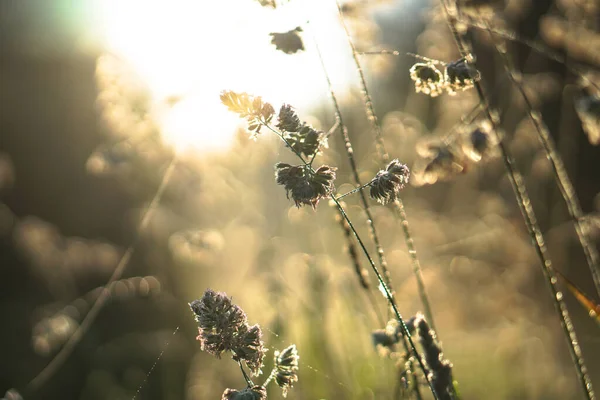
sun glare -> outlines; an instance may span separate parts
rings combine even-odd
[[[227,148],[240,121],[220,104],[219,95],[222,90],[242,91],[261,96],[275,106],[285,102],[305,111],[327,94],[324,76],[314,47],[313,36],[318,37],[337,91],[345,90],[354,72],[349,61],[349,54],[338,49],[346,49],[334,2],[327,6],[321,1],[306,1],[300,8],[290,3],[276,10],[264,9],[254,0],[222,0],[207,2],[184,0],[97,0],[100,29],[106,49],[127,61],[150,89],[155,104],[164,104],[166,99],[176,96],[181,100],[170,107],[163,107],[158,119],[165,141],[179,149],[193,148],[197,151],[212,151]],[[305,51],[290,55],[277,51],[270,41],[269,32],[285,32],[300,25],[306,26],[307,15],[315,16],[303,33]]]

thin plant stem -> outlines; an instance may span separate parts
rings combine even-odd
[[[386,55],[399,56],[404,55],[421,60],[421,61],[425,61],[432,64],[445,66],[446,64],[445,62],[427,57],[417,54],[409,52],[404,53],[396,50],[375,50],[371,51],[357,51],[357,55]]]
[[[325,138],[327,138],[331,135],[338,129],[340,125],[340,122],[337,118],[335,123],[330,129],[325,136]]]
[[[413,57],[419,60],[425,61],[432,64],[445,66],[448,64],[442,61],[430,58],[417,54],[408,52],[406,55]]]
[[[425,365],[417,350],[403,318],[400,313],[390,290],[385,283],[383,278],[370,255],[364,244],[342,206],[332,194],[331,198],[337,206],[340,212],[348,224],[369,262],[385,294],[402,329],[403,336],[407,339],[410,349],[417,359],[420,367],[424,373],[425,377],[435,399],[439,400],[438,394],[433,386]]]
[[[261,123],[278,136],[295,155],[302,161],[305,166],[311,166],[311,164],[305,160],[301,154],[292,147],[292,146],[283,135],[278,131],[272,128],[266,121],[261,119]]]
[[[351,49],[354,62],[359,75],[362,95],[366,113],[376,140],[378,154],[381,162],[384,164],[388,163],[390,157],[385,148],[381,127],[378,121],[373,105],[371,96],[367,86],[365,76],[355,46],[344,19],[341,7],[339,0],[336,0],[340,20],[346,35],[349,45]],[[407,229],[403,230],[407,247],[411,253],[412,270],[418,285],[419,294],[421,299],[428,299],[428,297],[423,280],[421,267],[417,255],[412,238],[408,229],[408,223],[404,213],[404,220],[402,224],[407,226]],[[429,301],[423,304],[425,315],[432,328],[435,329],[435,324]],[[394,207],[404,209],[402,200],[398,198],[394,203]]]
[[[267,386],[274,378],[276,376],[277,370],[276,368],[273,368],[269,376],[268,377],[262,385],[263,387],[267,387]]]
[[[406,338],[409,344],[410,349],[417,359],[420,367],[425,375],[427,382],[435,400],[440,400],[427,372],[428,371],[416,347],[404,320],[401,315],[391,291],[388,287],[383,276],[380,272],[357,231],[345,211],[343,207],[332,193],[330,198],[335,204],[360,246],[372,269],[375,274],[384,294],[390,305],[396,318],[402,329],[402,333]],[[287,144],[287,142],[282,135],[263,120],[263,125],[276,134]],[[296,151],[296,154],[304,163],[307,168],[310,168],[314,174],[314,170]]]
[[[131,400],[135,400],[137,396],[141,391],[143,387],[161,359],[167,349],[168,345],[169,345],[170,341],[167,341],[164,347],[148,372],[145,376],[142,382],[139,386]],[[177,326],[172,335],[173,337],[179,330],[179,326]]]
[[[376,315],[380,327],[381,326],[385,326],[386,322],[383,317],[380,311],[369,281],[367,280],[368,274],[363,268],[358,257],[358,253],[352,236],[353,236],[351,231],[347,224],[340,214],[339,222],[347,242],[347,251],[353,264],[355,273],[359,281],[359,283],[366,293],[368,299]]]
[[[553,302],[567,341],[571,357],[575,366],[578,377],[584,393],[588,400],[596,399],[594,393],[581,352],[578,340],[561,292],[557,288],[556,283],[557,281],[541,230],[538,224],[525,184],[521,175],[514,165],[504,141],[500,140],[498,145],[509,179],[526,226],[533,243],[542,268],[542,272],[553,299]],[[440,0],[442,6],[445,13],[448,25],[462,57],[466,56],[467,43],[459,33],[456,27],[457,19],[450,13],[444,0]],[[491,114],[487,98],[479,81],[475,81],[474,85],[481,104],[485,105],[486,116],[492,126],[494,132],[497,132],[495,120]]]
[[[370,51],[357,51],[358,56],[359,55],[391,55],[398,56],[402,54],[404,54],[400,52],[395,50],[374,50]]]
[[[336,121],[334,124],[318,143],[317,149],[312,156],[309,162],[311,166],[320,149],[322,143],[330,137],[340,126],[340,122],[339,118],[336,117]]]
[[[132,257],[135,248],[141,238],[141,233],[145,230],[157,207],[174,172],[178,160],[175,156],[167,167],[157,190],[146,210],[135,232],[134,238],[120,259],[110,278],[91,307],[79,326],[56,355],[42,370],[38,375],[29,382],[24,392],[29,393],[33,393],[47,382],[60,368],[72,353],[76,346],[87,332],[105,304],[109,297],[111,285],[116,281],[119,280]]]
[[[351,168],[354,181],[359,187],[363,186],[361,182],[356,161],[354,157],[354,152],[348,132],[347,126],[344,124],[340,106],[334,91],[330,76],[326,67],[322,53],[317,40],[313,34],[313,39],[322,70],[328,87],[329,95],[335,111],[336,119],[339,123],[343,138],[347,157]],[[376,250],[379,262],[387,285],[393,291],[390,272],[387,267],[387,261],[384,252],[374,221],[368,201],[362,190],[359,190],[360,199],[367,218],[367,222]]]
[[[373,181],[371,181],[358,187],[350,191],[336,197],[339,200],[347,196],[363,190],[371,185]]]
[[[377,151],[381,160],[386,164],[389,162],[389,155],[386,150],[380,125],[374,109],[371,96],[367,88],[366,79],[358,57],[358,53],[344,18],[342,8],[339,0],[335,0],[338,10],[339,18],[347,39],[357,71],[358,72],[363,100],[368,119],[375,134]]]
[[[498,27],[492,27],[479,21],[463,15],[457,21],[465,24],[470,27],[487,31],[496,36],[508,40],[512,42],[519,43],[526,46],[537,53],[542,55],[554,61],[564,65],[570,72],[579,78],[588,85],[593,86],[596,90],[600,90],[599,86],[585,75],[585,66],[580,65],[567,62],[567,58],[539,42],[521,37],[515,33]],[[429,58],[412,53],[405,53],[395,50],[389,50],[376,50],[358,51],[357,55],[389,55],[396,56],[407,55],[436,64],[446,64],[441,61]]]
[[[254,384],[253,382],[243,367],[242,362],[238,360],[237,362],[240,368],[246,382],[249,387],[254,386]]]
[[[519,91],[526,105],[527,113],[532,122],[549,161],[551,165],[553,174],[567,207],[570,216],[574,224],[575,230],[582,247],[594,284],[597,293],[600,297],[600,262],[598,252],[586,233],[582,222],[584,215],[578,200],[573,186],[547,127],[543,120],[539,111],[535,110],[524,89],[523,86],[514,74],[514,68],[508,54],[496,43],[494,43],[496,51],[500,56],[507,74],[510,80]],[[493,38],[492,32],[488,31]]]
[[[394,208],[400,220],[407,247],[413,270],[413,275],[421,277],[421,269],[420,262],[417,256],[416,250],[414,245],[414,241],[410,232],[409,225],[403,203],[398,198],[394,203]],[[424,308],[424,314],[431,317],[432,313],[430,304],[423,281],[422,279],[417,279],[417,286],[421,302]],[[435,326],[432,320],[429,324],[431,329],[435,330]]]
[[[552,60],[564,65],[569,71],[580,78],[589,85],[595,87],[598,91],[600,89],[596,83],[587,78],[584,72],[584,67],[567,61],[566,57],[558,53],[538,42],[521,37],[514,33],[501,28],[490,26],[488,22],[484,23],[480,21],[461,15],[457,22],[465,23],[467,26],[486,31],[498,37],[522,44],[536,52]]]

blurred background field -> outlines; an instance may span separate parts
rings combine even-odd
[[[322,48],[352,139],[362,181],[367,182],[380,168],[357,84],[357,76],[334,1],[292,1],[272,11],[251,0],[192,1],[4,0],[0,4],[0,314],[0,394],[14,387],[22,392],[76,330],[129,245],[137,239],[133,255],[120,281],[110,287],[111,297],[64,366],[25,399],[131,399],[141,385],[137,399],[219,399],[224,389],[245,386],[236,363],[202,353],[195,339],[198,330],[188,305],[208,288],[228,293],[263,330],[269,368],[274,350],[296,343],[300,356],[300,376],[288,399],[391,399],[397,379],[393,361],[381,357],[371,343],[371,331],[383,327],[355,276],[334,208],[322,201],[316,210],[295,207],[274,180],[273,164],[294,161],[291,153],[265,132],[253,141],[238,120],[218,102],[221,90],[247,91],[277,105],[290,102],[316,128],[327,131],[335,121],[325,80],[316,55],[313,36]],[[496,157],[433,185],[409,185],[402,193],[445,355],[453,364],[463,399],[580,399],[575,372],[548,291],[500,159]],[[517,89],[512,89],[484,31],[472,34],[479,65],[495,107],[500,110],[506,140],[524,176],[555,267],[591,295],[595,291],[575,231]],[[596,246],[600,241],[600,150],[583,131],[573,107],[578,83],[565,67],[519,45],[509,45],[524,82],[547,123],[574,184]],[[408,71],[415,59],[381,55],[361,57],[389,153],[412,167],[418,160],[416,149],[427,138],[443,135],[478,102],[472,92],[434,98],[415,93]],[[345,3],[345,14],[358,50],[394,49],[448,61],[459,58],[436,2],[391,1]],[[598,7],[587,9],[585,1],[516,1],[499,6],[497,17],[509,29],[548,45],[599,74]],[[401,313],[408,318],[422,310],[401,228],[391,210],[372,201],[374,217],[383,241]],[[600,389],[600,329],[567,290],[566,298],[593,384]],[[337,191],[343,193],[354,187],[340,134],[334,134],[317,163],[338,166]],[[290,55],[275,51],[269,32],[286,32],[310,19],[302,35],[305,51]],[[370,236],[357,196],[345,198],[351,218],[364,239]],[[175,168],[145,229],[137,228],[173,160]],[[372,273],[369,278],[381,314],[388,315]],[[579,33],[579,43],[570,35],[578,16],[589,37]],[[282,398],[278,388],[270,388],[269,398]]]

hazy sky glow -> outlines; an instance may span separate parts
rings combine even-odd
[[[341,90],[355,77],[334,2],[308,1],[298,5],[288,4],[276,10],[261,7],[258,3],[250,0],[227,0],[208,2],[177,0],[144,1],[140,0],[97,0],[97,11],[100,32],[107,50],[127,60],[149,87],[156,102],[173,95],[182,96],[182,101],[159,116],[165,140],[179,148],[193,147],[201,151],[226,148],[239,121],[220,104],[219,95],[222,90],[229,89],[259,95],[276,106],[284,101],[306,110],[317,100],[327,94],[324,77],[315,51],[311,32],[306,29],[303,35],[306,51],[291,56],[277,51],[270,41],[269,32],[284,32],[304,23],[306,19],[301,15],[311,15],[310,29],[318,36],[337,90]]]

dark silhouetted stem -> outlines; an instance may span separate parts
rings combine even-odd
[[[334,202],[342,216],[350,228],[376,276],[379,283],[393,311],[396,318],[402,329],[402,333],[406,338],[409,344],[411,351],[419,362],[419,366],[425,375],[428,384],[431,390],[435,400],[440,400],[427,374],[427,369],[423,362],[421,357],[413,341],[406,325],[400,313],[391,291],[388,287],[383,277],[369,253],[365,245],[345,211],[341,204],[336,198],[334,194],[330,194],[330,199]],[[265,126],[283,140],[287,145],[287,142],[281,133],[264,123]],[[297,153],[295,154],[302,160],[304,164],[314,172],[308,163]]]
[[[582,247],[595,286],[596,292],[600,297],[600,262],[598,252],[590,239],[586,234],[583,225],[583,220],[584,214],[577,198],[576,193],[552,138],[547,127],[543,121],[540,112],[536,111],[528,98],[523,86],[514,74],[514,68],[506,52],[495,43],[495,47],[503,62],[504,66],[509,78],[518,90],[525,102],[528,115],[533,124],[548,159],[551,165],[553,174],[567,207],[570,216],[574,224],[575,230]],[[494,39],[491,32],[490,35]]]
[[[516,168],[504,142],[500,141],[498,146],[512,187],[524,221],[540,262],[543,274],[549,290],[568,345],[571,357],[575,366],[580,383],[587,400],[595,399],[594,393],[581,352],[573,325],[570,318],[566,305],[556,285],[557,279],[554,273],[544,240],[535,215],[527,190],[520,173]],[[467,56],[465,39],[461,36],[456,28],[456,18],[451,15],[444,0],[440,0],[445,13],[448,24],[462,57]],[[476,80],[475,87],[481,104],[485,106],[486,117],[492,125],[494,132],[497,132],[496,120],[492,117],[489,107],[489,103],[480,82]]]
[[[246,372],[242,365],[241,361],[237,361],[248,387],[250,387],[254,386],[254,384],[249,376]],[[266,383],[265,384],[266,386]]]
[[[440,400],[427,373],[427,369],[421,357],[418,352],[406,325],[398,309],[391,292],[385,283],[382,276],[378,270],[374,262],[364,244],[342,206],[332,194],[331,198],[337,206],[340,212],[345,219],[362,249],[370,264],[382,288],[389,303],[393,310],[397,320],[402,328],[402,333],[406,338],[409,344],[409,346],[418,362],[420,367],[424,373],[429,386],[435,399]]]

